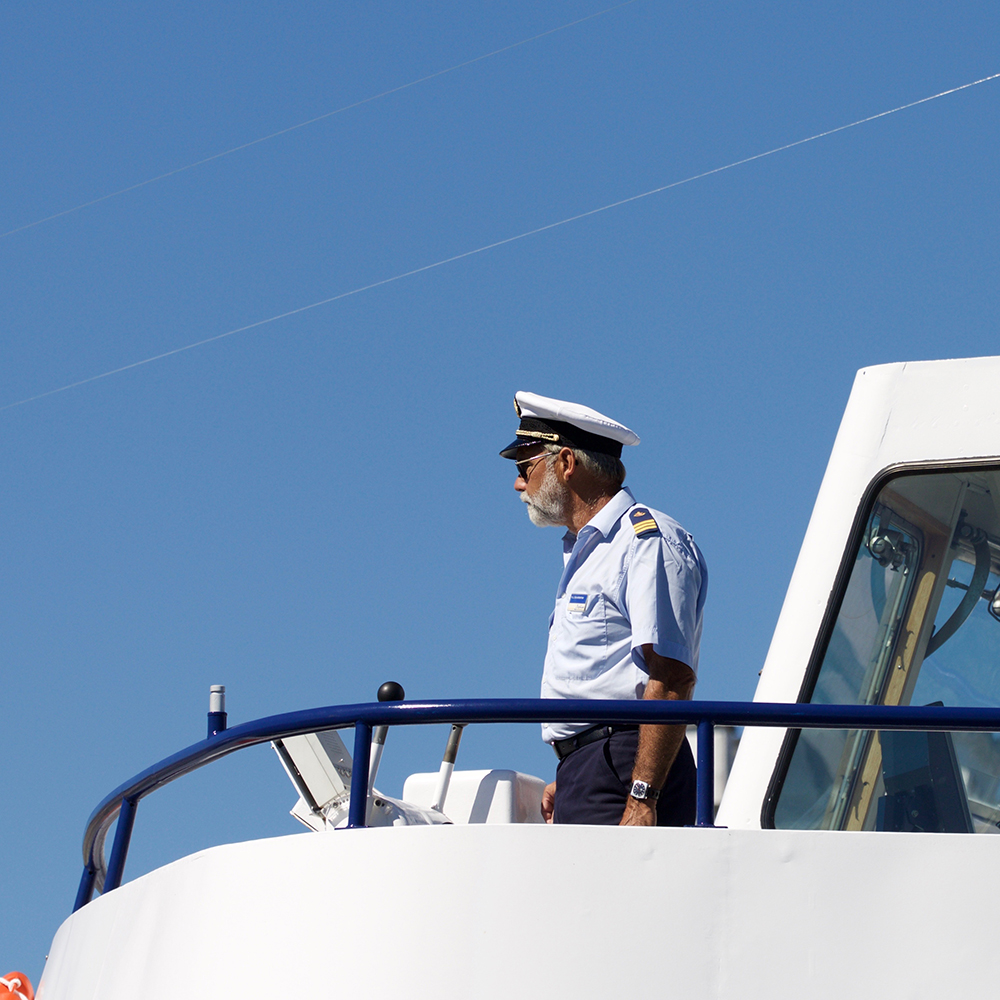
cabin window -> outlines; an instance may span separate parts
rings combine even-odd
[[[834,622],[817,665],[811,670],[801,700],[815,703],[980,706],[1000,706],[1000,469],[901,473],[883,487],[865,517]],[[997,734],[969,733],[939,734],[806,730],[788,734],[765,813],[765,823],[782,828],[1000,833],[1000,741]]]

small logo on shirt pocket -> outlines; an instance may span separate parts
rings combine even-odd
[[[571,594],[568,603],[568,612],[581,614],[586,612],[587,594]]]

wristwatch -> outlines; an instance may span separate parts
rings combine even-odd
[[[629,794],[633,798],[640,801],[656,801],[659,797],[660,791],[652,787],[646,782],[639,780],[634,780]]]

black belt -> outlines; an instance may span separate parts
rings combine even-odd
[[[632,731],[638,730],[639,725],[608,725],[602,726],[598,725],[585,730],[575,736],[555,741],[551,744],[560,761],[564,759],[572,752],[591,743],[607,738],[617,732]]]

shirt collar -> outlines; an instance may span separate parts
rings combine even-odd
[[[618,521],[636,502],[628,487],[622,487],[617,494],[594,515],[588,523],[581,528],[580,534],[589,533],[593,530],[599,532],[604,538],[611,532]],[[564,547],[567,542],[571,549],[578,536],[568,532],[564,537]]]

